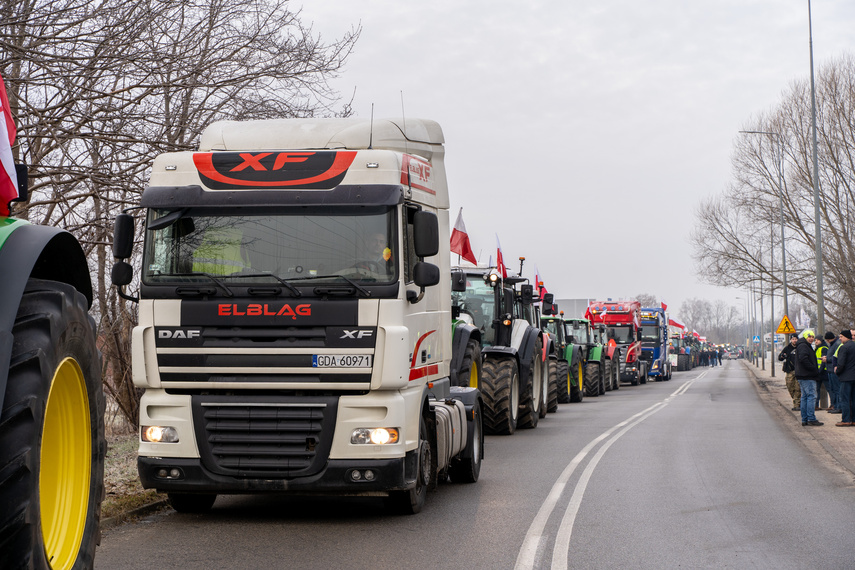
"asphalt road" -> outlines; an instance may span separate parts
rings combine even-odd
[[[105,531],[94,565],[99,569],[287,568],[291,569],[508,568],[855,568],[855,487],[850,473],[834,468],[820,448],[793,437],[791,429],[764,407],[746,370],[736,361],[723,366],[676,373],[671,381],[630,387],[576,404],[564,404],[533,430],[521,431],[510,437],[488,436],[480,482],[472,485],[445,484],[429,496],[424,511],[416,516],[391,516],[377,499],[316,499],[255,496],[221,496],[208,515],[184,515],[169,511]]]

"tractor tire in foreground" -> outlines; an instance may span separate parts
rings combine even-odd
[[[58,282],[30,279],[20,302],[13,330],[14,342],[0,425],[0,559],[4,568],[93,568],[96,545],[100,542],[100,509],[104,494],[103,472],[106,447],[104,428],[105,401],[100,376],[100,356],[96,347],[94,323],[87,313],[86,299],[73,286]]]
[[[557,359],[549,359],[549,378],[547,394],[547,402],[546,409],[548,413],[553,413],[557,411],[559,402],[558,396],[559,392],[559,383],[562,379],[559,375],[559,363]],[[566,382],[566,377],[564,379]]]
[[[571,378],[568,364],[566,360],[559,360],[557,366],[557,397],[559,403],[568,403],[572,401],[571,396],[572,393],[571,388],[572,378]]]
[[[520,384],[518,367],[516,361],[513,357],[492,358],[488,357],[484,362],[482,368],[482,385],[481,392],[484,404],[483,415],[485,433],[499,435],[512,435],[517,428],[520,399]]]
[[[476,388],[480,389],[481,377],[481,346],[479,342],[471,338],[467,343],[465,351],[457,379],[456,386]]]

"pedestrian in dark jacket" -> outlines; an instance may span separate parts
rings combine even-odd
[[[840,382],[839,403],[842,412],[841,421],[835,425],[839,427],[853,427],[853,405],[855,398],[855,345],[852,341],[852,334],[850,330],[845,330],[840,333],[839,339],[842,343],[837,352],[837,365],[835,371]]]
[[[781,352],[778,356],[778,360],[783,362],[782,368],[785,373],[786,381],[786,386],[793,401],[792,411],[800,410],[801,391],[795,375],[795,352],[796,344],[798,339],[797,335],[791,335],[790,342]]]
[[[827,331],[825,335],[826,343],[829,344],[826,363],[828,380],[827,389],[829,394],[830,404],[828,412],[835,414],[840,413],[839,402],[838,404],[839,394],[839,381],[834,371],[834,360],[833,356],[836,350],[839,346],[840,342],[836,335],[831,331]]]
[[[817,365],[816,356],[813,346],[815,335],[813,330],[807,328],[796,343],[795,356],[795,372],[801,391],[800,407],[802,426],[818,426],[824,424],[817,420],[815,415],[816,395],[816,380],[819,374],[819,369]]]

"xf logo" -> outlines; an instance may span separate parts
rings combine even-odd
[[[250,168],[256,171],[267,171],[267,169],[260,161],[274,153],[262,153],[258,154],[240,153],[239,156],[244,160],[241,164],[231,169],[231,172],[238,172]],[[272,170],[281,170],[286,164],[304,162],[315,153],[295,153],[278,153],[274,162]]]
[[[370,337],[374,334],[372,330],[343,330],[344,335],[339,338],[342,339],[352,339],[355,340]]]

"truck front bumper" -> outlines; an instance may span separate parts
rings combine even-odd
[[[192,492],[226,494],[234,494],[268,492],[343,495],[383,496],[390,491],[411,489],[415,486],[415,450],[403,458],[368,460],[329,460],[324,469],[314,475],[289,479],[281,478],[246,478],[220,475],[207,470],[198,458],[170,458],[138,457],[138,470],[143,487],[156,489],[160,492]]]
[[[639,373],[638,362],[624,364],[621,368],[621,372],[620,377],[621,381],[630,381],[634,379],[638,378]]]

